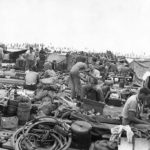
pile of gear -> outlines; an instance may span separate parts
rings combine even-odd
[[[121,124],[121,117],[114,118],[110,115],[104,115],[103,111],[105,103],[89,100],[80,101],[80,102],[73,99],[70,96],[71,91],[69,87],[69,73],[53,72],[48,71],[40,74],[40,83],[35,87],[37,87],[35,91],[32,91],[24,89],[23,86],[18,86],[17,83],[14,85],[4,84],[0,86],[0,95],[0,105],[1,111],[0,115],[1,119],[1,125],[2,129],[15,130],[13,134],[12,133],[4,138],[0,139],[0,143],[6,143],[11,139],[13,146],[14,150],[28,150],[41,149],[62,150],[66,150],[70,148],[82,149],[99,150],[116,150],[123,132],[123,130],[128,129],[128,133],[132,133],[130,128],[121,126],[117,127]],[[135,92],[128,88],[123,90],[113,89],[112,85],[112,81],[106,80],[107,84],[111,84],[111,94],[108,102],[114,103],[115,99],[117,105],[121,98],[121,106],[128,97]],[[143,132],[135,129],[133,129],[135,135],[139,137],[144,137]],[[134,134],[130,134],[131,136],[126,135],[130,142],[133,135]],[[148,131],[144,133],[149,138],[149,133]],[[7,82],[11,81],[8,78]],[[117,126],[115,129],[114,126]]]

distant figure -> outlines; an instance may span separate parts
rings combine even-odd
[[[35,53],[33,49],[33,47],[30,47],[29,51],[26,55],[26,70],[28,70],[35,66]]]
[[[25,60],[23,56],[21,55],[18,56],[20,57],[16,59],[16,68],[21,70],[25,70]]]
[[[39,49],[37,48],[35,52],[35,61],[36,71],[38,71],[40,58],[39,57]]]
[[[46,57],[46,53],[43,48],[42,48],[39,53],[39,55],[40,61],[46,62],[45,61]]]
[[[43,70],[44,65],[46,58],[46,53],[43,48],[42,48],[39,53],[39,58],[38,65],[38,69],[39,71]]]
[[[3,62],[6,63],[10,63],[11,62],[10,59],[10,54],[8,53],[9,54],[5,53],[3,56]]]
[[[92,64],[95,65],[96,65],[97,59],[96,57],[92,57]]]
[[[52,65],[52,69],[55,70],[57,69],[57,64],[56,60],[53,60]]]
[[[2,68],[3,56],[4,55],[3,52],[3,48],[0,47],[0,70]]]

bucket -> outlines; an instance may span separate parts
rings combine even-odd
[[[15,116],[17,113],[18,101],[13,100],[9,100],[7,104],[8,108],[7,109],[7,115],[10,116]]]
[[[26,103],[19,103],[18,106],[17,115],[19,120],[19,124],[22,125],[23,125],[28,121],[29,121],[30,116],[31,104],[30,102]]]

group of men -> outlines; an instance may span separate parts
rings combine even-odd
[[[90,91],[91,90],[95,91],[98,96],[97,97],[97,101],[105,102],[105,96],[108,95],[106,91],[106,95],[103,91],[103,86],[102,75],[101,77],[100,72],[96,67],[95,58],[94,60],[93,58],[91,63],[87,65],[87,60],[86,58],[82,58],[82,61],[78,62],[74,65],[73,66],[70,71],[70,75],[71,87],[72,90],[71,95],[73,99],[76,98],[81,100],[82,101],[87,95]],[[86,84],[81,84],[81,82],[82,81]],[[108,87],[107,89],[109,89]]]
[[[30,47],[29,49],[25,54],[21,54],[17,60],[16,61],[16,66],[17,68],[21,68],[23,69],[24,67],[24,70],[28,70],[34,67],[37,69],[37,68],[40,69],[38,68],[43,68],[44,62],[45,64],[46,54],[43,48],[39,51],[38,49],[34,50],[33,47]]]
[[[98,94],[99,95],[98,100],[102,102],[106,102],[106,96],[107,98],[110,94],[110,87],[107,86],[106,94],[103,89],[105,87],[103,82],[102,77],[100,74],[100,72],[96,67],[95,63],[93,61],[92,63],[87,65],[86,59],[85,59],[81,61],[83,62],[78,62],[71,68],[70,73],[71,88],[72,90],[71,94],[72,98],[77,98],[77,99],[82,101],[85,98],[87,98],[87,96],[90,90],[91,89],[95,90]],[[141,114],[143,112],[143,108],[148,107],[150,106],[150,77],[149,75],[145,81],[143,81],[143,86],[139,89],[137,94],[132,96],[128,98],[124,106],[122,113],[122,124],[125,125],[131,125],[131,126],[143,129],[150,129],[150,121],[142,119]],[[81,83],[82,81],[82,85]]]
[[[91,89],[95,91],[96,92],[98,96],[97,100],[105,103],[110,94],[110,88],[109,86],[105,86],[103,81],[103,77],[100,71],[98,70],[97,65],[97,60],[93,57],[91,64],[87,63],[87,61],[86,57],[80,61],[73,65],[70,71],[71,94],[72,99],[76,98],[82,101],[85,97],[86,99],[88,94]],[[143,110],[144,107],[149,107],[150,105],[150,76],[148,76],[144,82],[143,80],[143,85],[140,89],[137,94],[132,96],[128,98],[124,106],[122,113],[122,124],[125,125],[129,125],[140,128],[144,128],[150,129],[150,122],[147,121],[142,119],[140,115]],[[16,63],[17,63],[21,60],[25,60],[25,70],[27,70],[26,75],[26,83],[25,87],[31,89],[36,89],[36,86],[38,82],[39,76],[36,70],[36,66],[38,68],[42,63],[42,66],[45,62],[45,57],[46,59],[45,53],[43,49],[39,52],[38,50],[35,51],[31,46],[29,50],[24,56],[22,54],[18,59]],[[56,62],[52,65],[51,69],[55,69],[56,65],[55,66]],[[3,55],[1,50],[1,57]]]
[[[56,69],[56,61],[51,62],[53,63],[47,62],[46,61],[46,57],[47,57],[46,53],[43,48],[39,51],[38,49],[34,50],[31,46],[28,51],[25,54],[21,55],[20,56],[16,61],[16,65],[17,67],[20,66],[20,68],[23,64],[24,65],[25,75],[26,73],[25,78],[25,83],[24,88],[27,89],[32,90],[36,90],[37,86],[37,85],[39,82],[39,73],[37,72],[42,71],[46,73],[48,73],[46,72],[50,69],[51,70]],[[21,64],[21,65],[19,64],[20,62]],[[23,69],[22,67],[21,69]]]

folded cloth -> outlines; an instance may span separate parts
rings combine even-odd
[[[127,139],[129,143],[131,143],[133,138],[134,133],[133,132],[131,129],[132,128],[128,125],[124,126],[122,125],[118,125],[120,126],[115,126],[115,127],[111,129],[111,132],[112,136],[110,137],[110,141],[115,140],[114,137],[116,138],[120,137],[123,131],[126,131],[127,135],[126,133],[127,137]]]
[[[125,125],[123,129],[127,132],[127,139],[129,143],[132,143],[133,135],[134,135],[133,131],[132,131],[130,126],[128,124],[126,127]]]

